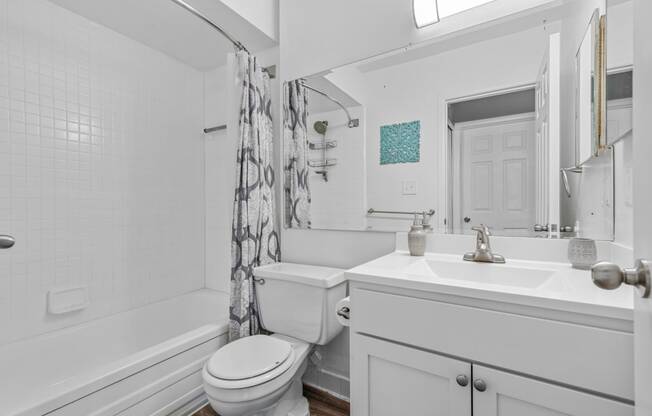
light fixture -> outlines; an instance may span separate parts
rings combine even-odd
[[[415,23],[417,28],[421,28],[438,22],[439,20],[437,9],[437,0],[413,0],[413,12]]]
[[[438,22],[443,18],[465,11],[489,2],[494,0],[413,0],[413,11],[415,23],[418,29]]]

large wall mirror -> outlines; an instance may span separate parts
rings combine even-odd
[[[495,235],[543,237],[569,237],[578,235],[612,240],[614,231],[614,186],[627,179],[613,177],[615,158],[609,143],[627,132],[627,80],[631,96],[631,64],[625,55],[616,63],[607,62],[605,33],[615,32],[614,37],[626,38],[627,0],[607,5],[606,0],[571,0],[556,2],[439,39],[284,82],[284,155],[285,227],[346,230],[406,231],[415,214],[426,219],[435,232],[469,233],[472,226],[486,223]],[[618,27],[606,26],[611,8],[616,9]]]

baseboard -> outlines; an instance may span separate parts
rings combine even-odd
[[[209,403],[206,395],[207,394],[203,393],[198,396],[192,400],[176,410],[168,416],[190,416],[194,414]]]
[[[350,412],[350,406],[349,401],[341,398],[329,392],[318,387],[312,386],[304,382],[303,387],[303,393],[305,397],[309,400],[313,400],[321,402],[333,408],[340,410],[349,414]]]
[[[333,371],[330,371],[324,368],[319,368],[315,366],[309,366],[308,370],[303,378],[303,383],[316,388],[320,390],[325,391],[334,396],[347,401],[349,400],[350,385],[349,378],[346,376]]]

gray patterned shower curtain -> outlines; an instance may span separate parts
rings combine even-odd
[[[237,164],[235,198],[233,212],[229,336],[231,340],[259,333],[258,306],[256,300],[253,267],[280,261],[280,249],[277,229],[275,225],[274,172],[272,165],[273,133],[271,110],[271,99],[269,77],[256,62],[256,58],[245,51],[239,51],[236,56],[238,78],[241,83],[241,101],[239,123],[239,143],[237,151]]]
[[[283,130],[284,158],[284,172],[285,180],[284,185],[285,223],[286,227],[305,229],[311,227],[311,217],[310,212],[311,196],[309,186],[309,177],[310,171],[308,165],[307,149],[308,143],[307,120],[307,98],[306,89],[302,84],[300,79],[284,83],[284,102],[283,106],[284,120]]]

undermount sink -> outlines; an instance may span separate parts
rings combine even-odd
[[[536,288],[542,285],[551,278],[555,271],[547,269],[518,267],[501,264],[466,262],[447,261],[427,259],[423,259],[407,267],[405,271],[410,274],[425,276],[431,276],[442,279],[505,286],[524,288]]]

